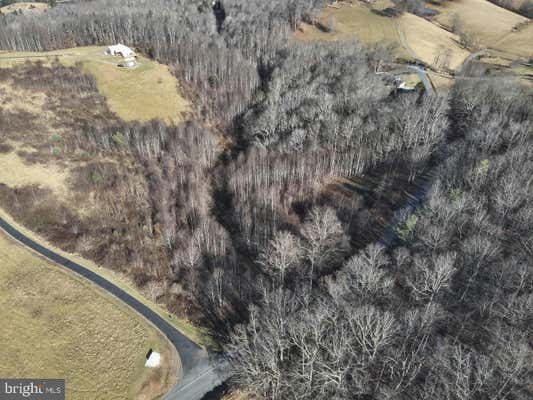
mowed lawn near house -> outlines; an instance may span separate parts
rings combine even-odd
[[[44,52],[0,52],[0,67],[8,68],[27,60],[34,61],[42,61],[46,64],[51,62],[57,58],[61,63],[67,66],[79,66],[82,71],[94,77],[99,91],[107,100],[110,109],[122,119],[129,122],[133,121],[146,122],[153,119],[159,119],[169,123],[179,123],[191,109],[187,100],[180,95],[179,83],[167,67],[141,55],[138,58],[138,65],[133,68],[124,68],[116,66],[121,58],[105,55],[105,47],[97,46],[90,46]]]
[[[474,35],[481,47],[490,47],[496,42],[509,33],[519,24],[527,21],[527,18],[498,6],[486,0],[457,0],[445,2],[442,6],[430,6],[440,12],[435,18],[436,21],[444,26],[451,27],[453,22],[454,16],[458,15],[462,23],[464,30]]]
[[[14,378],[27,377],[66,378],[66,398],[78,400],[89,399],[154,399],[165,393],[174,384],[179,372],[179,359],[169,342],[151,325],[141,317],[109,295],[73,274],[39,257],[0,232],[0,257],[2,261],[0,269],[0,329],[1,349],[0,376]],[[163,354],[160,368],[144,368],[146,354],[150,348]]]

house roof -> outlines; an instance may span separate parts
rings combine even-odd
[[[145,364],[146,367],[151,367],[153,368],[159,366],[161,358],[161,357],[160,353],[155,352],[151,352]]]
[[[126,46],[122,44],[116,44],[118,45],[113,45],[108,47],[108,49],[112,54],[121,53],[123,57],[126,57],[131,56],[135,54],[133,50]]]

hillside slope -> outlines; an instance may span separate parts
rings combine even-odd
[[[473,34],[477,40],[480,46],[489,47],[505,35],[511,32],[514,27],[528,20],[524,17],[500,7],[486,0],[458,0],[446,2],[444,6],[431,6],[441,12],[434,18],[440,23],[450,28],[452,27],[455,16],[459,17],[464,30]]]
[[[459,45],[457,36],[431,23],[430,21],[409,13],[404,13],[398,20],[399,29],[403,32],[407,46],[412,49],[417,58],[421,60],[425,63],[437,67],[447,67],[454,70],[459,67],[470,53]]]
[[[131,399],[153,399],[163,394],[174,384],[179,368],[179,360],[172,346],[155,328],[116,300],[96,289],[89,283],[62,270],[18,245],[1,232],[0,237],[0,256],[3,261],[0,270],[0,316],[3,322],[0,327],[0,336],[2,340],[2,362],[0,366],[0,376],[55,377],[66,379],[66,398],[79,400],[100,398]],[[162,354],[162,365],[155,369],[144,368],[145,354],[151,348]]]

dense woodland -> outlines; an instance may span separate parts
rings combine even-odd
[[[3,16],[0,20],[0,50],[47,50],[95,44],[125,43],[171,67],[196,105],[187,122],[175,128],[156,121],[145,125],[124,123],[111,117],[105,121],[81,123],[69,146],[94,153],[127,158],[141,170],[143,190],[135,190],[135,205],[128,203],[129,186],[116,179],[106,181],[100,190],[111,200],[117,195],[114,209],[104,215],[106,227],[99,234],[124,232],[106,237],[108,245],[86,253],[128,273],[140,287],[157,287],[157,299],[174,311],[211,328],[231,359],[235,373],[230,383],[260,399],[368,399],[525,400],[533,397],[533,114],[531,94],[508,80],[460,79],[448,94],[398,93],[373,71],[378,62],[392,57],[385,47],[366,48],[356,43],[298,44],[289,37],[301,21],[310,21],[321,0],[224,0],[212,8],[210,2],[185,0],[98,0],[56,6],[44,15]],[[183,288],[179,297],[167,294],[176,282]],[[115,261],[126,254],[127,266]]]
[[[531,0],[516,1],[510,0],[489,0],[493,3],[497,5],[505,8],[511,11],[516,12],[525,16],[529,18],[533,18],[533,1]]]

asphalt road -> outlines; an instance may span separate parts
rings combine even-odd
[[[204,395],[222,383],[228,376],[228,364],[220,357],[212,357],[204,350],[185,336],[151,309],[147,306],[101,276],[90,270],[62,256],[30,239],[0,217],[0,228],[19,242],[55,263],[80,275],[113,295],[136,311],[152,323],[166,336],[178,352],[181,360],[182,370],[176,386],[164,397],[168,400],[201,400]]]
[[[459,76],[464,76],[464,74],[468,69],[469,64],[473,61],[476,60],[482,56],[488,50],[486,49],[482,49],[478,51],[471,54],[464,60],[462,65],[461,66],[457,71],[456,75]]]
[[[426,71],[422,68],[416,65],[393,63],[386,64],[396,68],[388,73],[394,74],[405,73],[416,73],[419,77],[424,86],[427,93],[435,96],[436,92],[430,80],[427,75]]]
[[[427,93],[431,95],[435,95],[437,93],[436,92],[430,80],[427,75],[426,71],[422,68],[417,66],[409,65],[407,65],[406,68],[413,72],[417,74],[421,80],[425,88]]]
[[[209,360],[205,360],[197,364],[197,366],[174,387],[171,390],[163,399],[165,400],[184,399],[202,399],[208,393],[220,385],[230,377],[230,370],[229,363],[221,356],[214,356]]]

